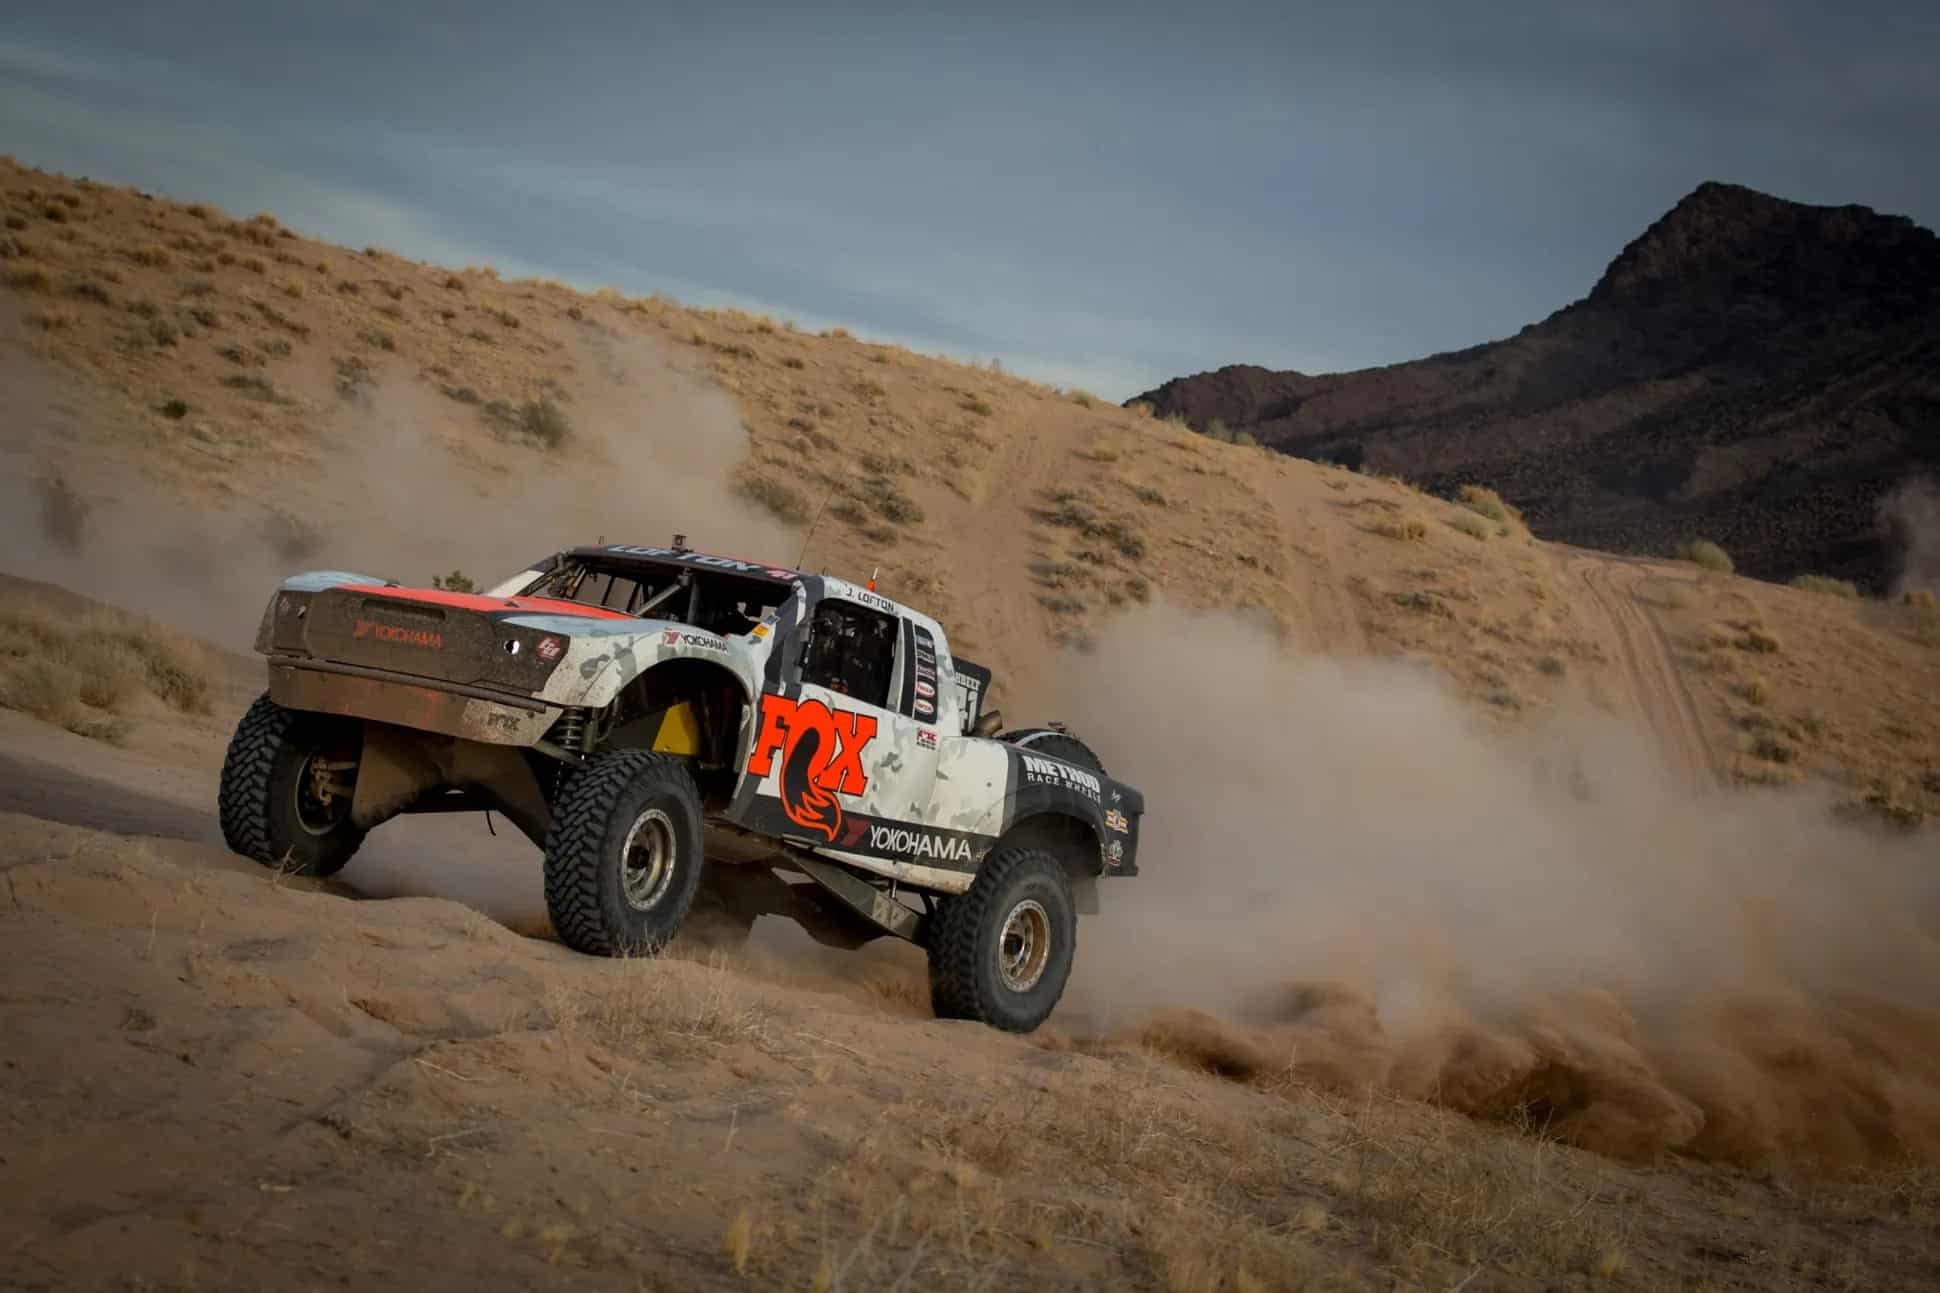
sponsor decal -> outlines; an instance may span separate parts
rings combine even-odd
[[[920,720],[933,720],[937,714],[937,664],[934,640],[929,630],[921,625],[911,625],[913,647],[913,680],[910,684],[911,713]]]
[[[1101,800],[1102,791],[1100,782],[1094,774],[1080,768],[1041,756],[1022,754],[1021,758],[1026,780],[1032,783],[1056,786],[1081,792],[1095,802]]]
[[[790,581],[800,578],[799,572],[707,554],[669,548],[626,545],[609,545],[603,550],[620,554],[659,558],[696,566],[734,571],[738,573],[758,575],[779,580]]]
[[[834,841],[843,825],[843,813],[836,794],[861,795],[870,784],[860,758],[877,732],[878,720],[872,716],[829,707],[819,700],[797,700],[770,693],[763,696],[757,737],[747,765],[751,776],[767,777],[779,756],[781,767],[777,790],[785,813],[792,823]]]
[[[757,639],[762,639],[766,637],[770,631],[770,627],[767,621],[756,625],[751,631],[751,636]]]
[[[867,828],[868,845],[871,849],[913,861],[971,862],[972,856],[967,839],[920,828],[872,824]]]
[[[936,732],[932,729],[918,727],[916,737],[918,746],[927,749],[936,749],[938,745],[938,738]]]
[[[1124,853],[1124,846],[1122,841],[1113,840],[1106,851],[1106,862],[1109,867],[1116,867],[1122,865]]]
[[[1106,825],[1111,831],[1122,834],[1129,833],[1129,820],[1125,814],[1118,809],[1114,808],[1108,810],[1105,816]]]
[[[540,639],[535,649],[537,654],[540,659],[549,663],[556,661],[563,653],[564,647],[559,637],[547,636]]]
[[[714,635],[676,629],[667,629],[662,634],[663,644],[667,646],[685,646],[714,651],[726,651],[726,643]]]
[[[435,630],[397,626],[362,618],[354,620],[353,637],[359,639],[369,639],[394,644],[437,650],[442,648],[442,634]]]

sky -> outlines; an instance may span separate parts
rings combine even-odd
[[[1014,371],[1121,401],[1172,377],[1241,362],[1320,373],[1398,362],[1505,336],[1584,295],[1621,247],[1703,180],[1727,180],[1801,202],[1862,204],[1939,226],[1940,4],[1742,2],[1227,4],[867,4],[290,0],[73,0],[11,7],[0,19],[0,149],[31,165],[281,219],[310,236],[430,260],[759,312]]]

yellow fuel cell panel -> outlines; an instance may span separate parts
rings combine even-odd
[[[683,701],[664,712],[652,749],[656,752],[690,755],[700,754],[700,729],[691,704]]]

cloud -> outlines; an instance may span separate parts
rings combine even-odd
[[[589,2],[558,12],[486,2],[463,27],[361,0],[321,9],[206,0],[171,18],[128,0],[30,14],[0,52],[0,101],[25,160],[277,213],[320,237],[695,300],[744,303],[941,353],[1001,357],[1013,370],[1121,398],[1167,377],[1241,360],[1318,371],[1386,363],[1507,335],[1585,292],[1621,245],[1703,179],[1726,179],[1803,200],[1866,203],[1933,222],[1940,194],[1919,124],[1940,115],[1940,89],[1926,73],[1940,30],[1918,7],[1870,4],[1862,22],[1796,6],[1683,6],[1651,0],[1615,13],[1512,4],[1481,15],[1393,1],[1321,13],[1249,3],[1181,10],[991,9],[946,18],[867,5],[812,12],[777,5],[671,10]]]

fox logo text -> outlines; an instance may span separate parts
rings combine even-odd
[[[833,841],[841,827],[843,815],[837,794],[858,795],[866,792],[869,782],[860,758],[877,731],[876,717],[831,708],[818,700],[800,701],[769,693],[763,699],[758,734],[748,762],[748,773],[758,778],[769,776],[779,756],[780,768],[777,791],[786,816],[794,824]]]

